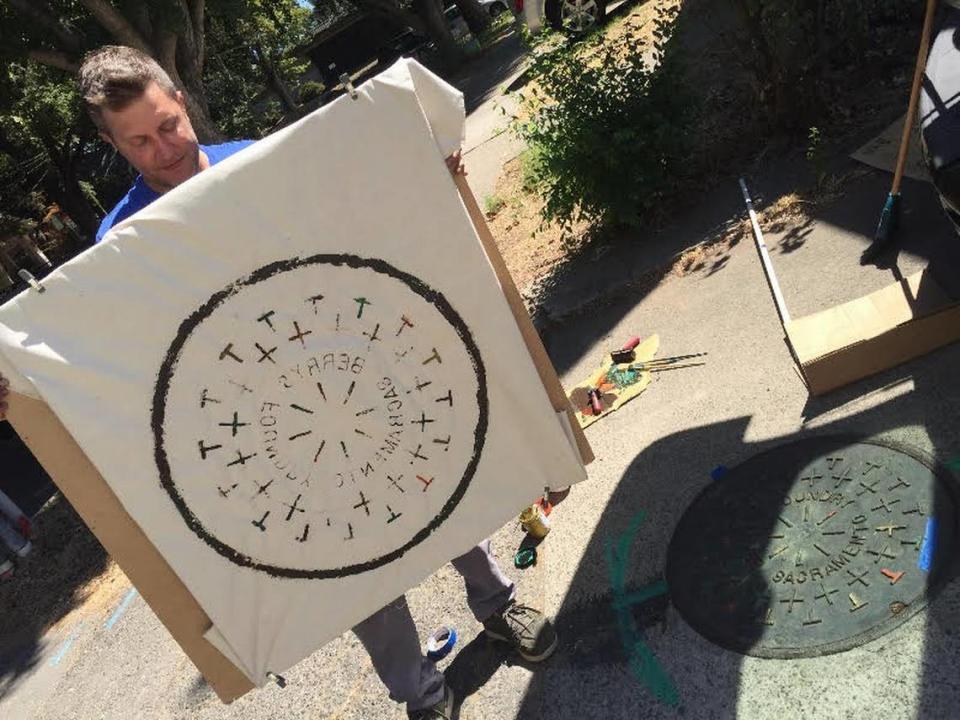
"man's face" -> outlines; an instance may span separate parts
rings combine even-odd
[[[171,96],[152,81],[140,97],[120,111],[103,110],[102,116],[109,133],[102,133],[103,138],[114,146],[142,175],[149,186],[159,192],[164,193],[188,179],[200,170],[199,144],[186,111],[182,93]]]

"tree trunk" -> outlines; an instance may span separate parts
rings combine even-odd
[[[455,0],[455,4],[461,12],[472,34],[477,38],[491,27],[492,19],[488,12],[479,4],[478,0]]]
[[[463,51],[456,42],[445,19],[440,6],[435,0],[413,0],[412,7],[424,24],[428,33],[437,45],[442,59],[448,70],[457,69],[463,63],[464,57]]]
[[[297,112],[300,107],[293,96],[289,88],[277,71],[276,67],[267,54],[259,44],[255,44],[252,49],[264,73],[267,86],[275,93],[287,111],[292,112]]]

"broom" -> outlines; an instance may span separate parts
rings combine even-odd
[[[896,163],[893,183],[881,213],[873,243],[861,255],[861,264],[868,264],[881,254],[890,243],[899,224],[900,206],[900,189],[916,115],[920,89],[925,69],[937,0],[927,0],[924,20],[909,102]]]

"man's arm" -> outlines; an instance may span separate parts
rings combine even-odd
[[[462,150],[458,150],[454,153],[446,158],[446,163],[449,170],[453,176],[462,175],[466,176],[467,174],[462,158]]]

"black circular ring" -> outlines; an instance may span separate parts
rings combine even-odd
[[[154,392],[151,421],[154,438],[154,455],[161,483],[190,530],[220,555],[237,565],[264,572],[274,577],[297,579],[331,579],[364,573],[394,561],[427,538],[449,517],[464,495],[476,471],[484,445],[489,419],[489,412],[485,370],[479,350],[467,325],[442,294],[414,276],[399,270],[385,261],[348,254],[318,254],[313,256],[279,261],[264,266],[213,295],[198,309],[182,322],[161,366]],[[474,433],[473,451],[459,484],[435,518],[403,546],[372,560],[331,569],[311,570],[281,567],[259,562],[239,552],[212,535],[189,508],[172,478],[164,442],[164,429],[167,395],[182,351],[192,332],[223,303],[243,289],[283,273],[313,265],[330,265],[355,269],[368,269],[399,281],[436,308],[458,334],[468,354],[477,378],[477,403],[479,414]]]

